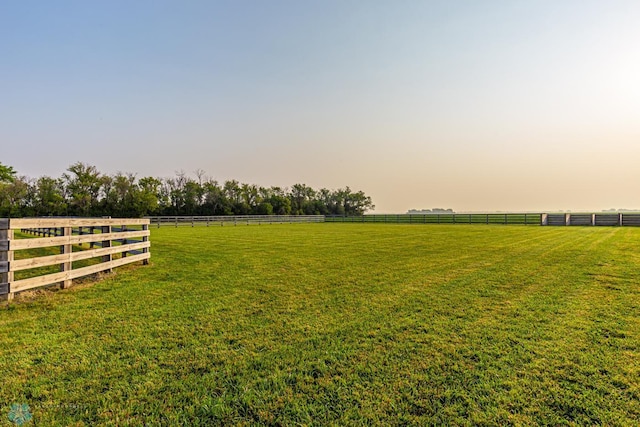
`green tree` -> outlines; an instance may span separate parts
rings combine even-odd
[[[85,164],[81,162],[77,162],[67,169],[68,173],[63,174],[63,178],[66,184],[67,196],[69,200],[69,210],[72,215],[91,216],[93,213],[98,214],[98,203],[100,194],[104,181],[100,173],[95,166]]]
[[[64,184],[62,179],[55,179],[45,176],[43,176],[36,181],[35,188],[34,210],[36,216],[47,216],[51,215],[56,216],[61,216],[66,214],[67,210],[67,204],[64,195]]]
[[[203,213],[206,215],[220,215],[230,211],[229,203],[222,188],[219,185],[217,181],[209,179],[204,182],[203,187],[204,194]]]
[[[169,197],[171,204],[171,210],[170,214],[179,215],[184,214],[186,202],[185,197],[185,189],[188,178],[183,170],[179,172],[176,172],[176,177],[172,179],[168,179],[166,183],[168,187]]]
[[[151,177],[143,177],[138,182],[138,192],[135,204],[136,208],[137,216],[142,216],[154,214],[158,210],[160,197],[160,189],[162,184],[159,179]]]
[[[269,195],[264,199],[271,205],[273,210],[273,214],[280,215],[290,215],[292,208],[291,204],[291,200],[288,196],[286,190],[279,187],[270,187],[268,190]]]
[[[0,162],[0,183],[9,183],[15,180],[17,174],[13,167],[4,165]]]
[[[315,214],[314,209],[313,202],[316,193],[314,189],[303,184],[296,184],[292,186],[290,196],[292,209],[292,213],[296,215]]]
[[[224,183],[223,189],[225,196],[229,202],[229,214],[239,214],[243,211],[242,206],[243,199],[241,185],[238,181],[234,180],[229,180]]]
[[[112,215],[118,217],[124,217],[139,216],[136,207],[136,203],[138,196],[138,188],[134,174],[125,174],[118,172],[112,179],[111,195],[110,199],[114,201],[113,211]]]
[[[14,177],[12,181],[0,183],[0,217],[16,217],[27,216],[32,212],[31,205],[32,193],[27,177],[19,178]]]
[[[183,198],[184,202],[183,213],[187,215],[196,215],[200,213],[199,210],[200,210],[202,195],[203,193],[202,188],[199,183],[191,179],[187,179],[183,188]]]
[[[258,207],[262,201],[260,196],[258,187],[255,185],[245,184],[241,184],[242,203],[241,207],[242,211],[242,214],[258,214]]]
[[[171,191],[172,187],[171,183],[171,179],[164,178],[160,180],[161,184],[159,188],[158,195],[158,210],[160,215],[169,215],[174,214],[173,209],[173,204],[171,196]]]
[[[348,186],[343,189],[339,189],[334,194],[337,210],[337,214],[351,216],[363,215],[367,211],[375,208],[370,197],[366,196],[364,192],[360,191],[354,194]]]
[[[190,178],[183,172],[176,172],[175,178],[163,179],[148,177],[137,180],[135,174],[119,172],[112,176],[101,174],[95,166],[79,162],[71,165],[61,178],[56,179],[44,176],[35,181],[25,177],[17,177],[14,168],[0,164],[0,216],[30,216],[65,215],[130,217],[154,214],[159,215],[208,215],[253,214],[270,215],[335,214],[360,215],[374,207],[370,198],[361,191],[353,193],[348,187],[334,191],[324,188],[318,191],[304,184],[295,184],[291,189],[276,187],[262,187],[233,180],[225,181],[221,187],[217,181],[207,178],[202,170],[195,171],[197,179]]]

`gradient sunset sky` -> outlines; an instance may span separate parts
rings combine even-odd
[[[202,169],[218,181],[233,179],[265,186],[304,183],[315,188],[350,187],[371,196],[379,213],[400,213],[412,208],[450,207],[457,211],[497,211],[593,210],[640,207],[640,0],[466,1],[308,1],[59,1],[5,1],[0,3],[0,161],[26,176],[60,176],[69,165],[80,160],[106,173],[125,172],[162,177]]]

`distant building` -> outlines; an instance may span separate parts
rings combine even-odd
[[[446,209],[438,208],[435,208],[431,209],[423,209],[419,210],[415,209],[412,209],[407,212],[409,214],[451,214],[455,213],[452,208]]]

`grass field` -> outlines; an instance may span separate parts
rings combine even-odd
[[[121,269],[96,284],[16,299],[16,303],[0,308],[0,425],[11,425],[8,416],[12,404],[29,404],[35,425],[128,425],[303,424],[594,425],[634,425],[640,418],[640,229],[623,227],[545,227],[462,225],[302,224],[204,228],[164,228],[152,231],[152,265]]]

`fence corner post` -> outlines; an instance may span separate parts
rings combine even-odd
[[[13,273],[11,270],[11,264],[14,255],[9,243],[13,238],[13,230],[10,229],[10,219],[0,219],[0,301],[4,300],[11,303],[15,294],[11,292],[11,283],[13,280]]]
[[[147,231],[149,230],[149,225],[143,225],[142,228],[142,230]],[[147,242],[149,241],[149,237],[148,236],[144,236],[142,239],[143,242]],[[143,265],[148,265],[149,263],[149,259],[147,258],[143,260]],[[147,247],[148,248],[144,248],[142,252],[145,254],[149,253],[149,248]]]

